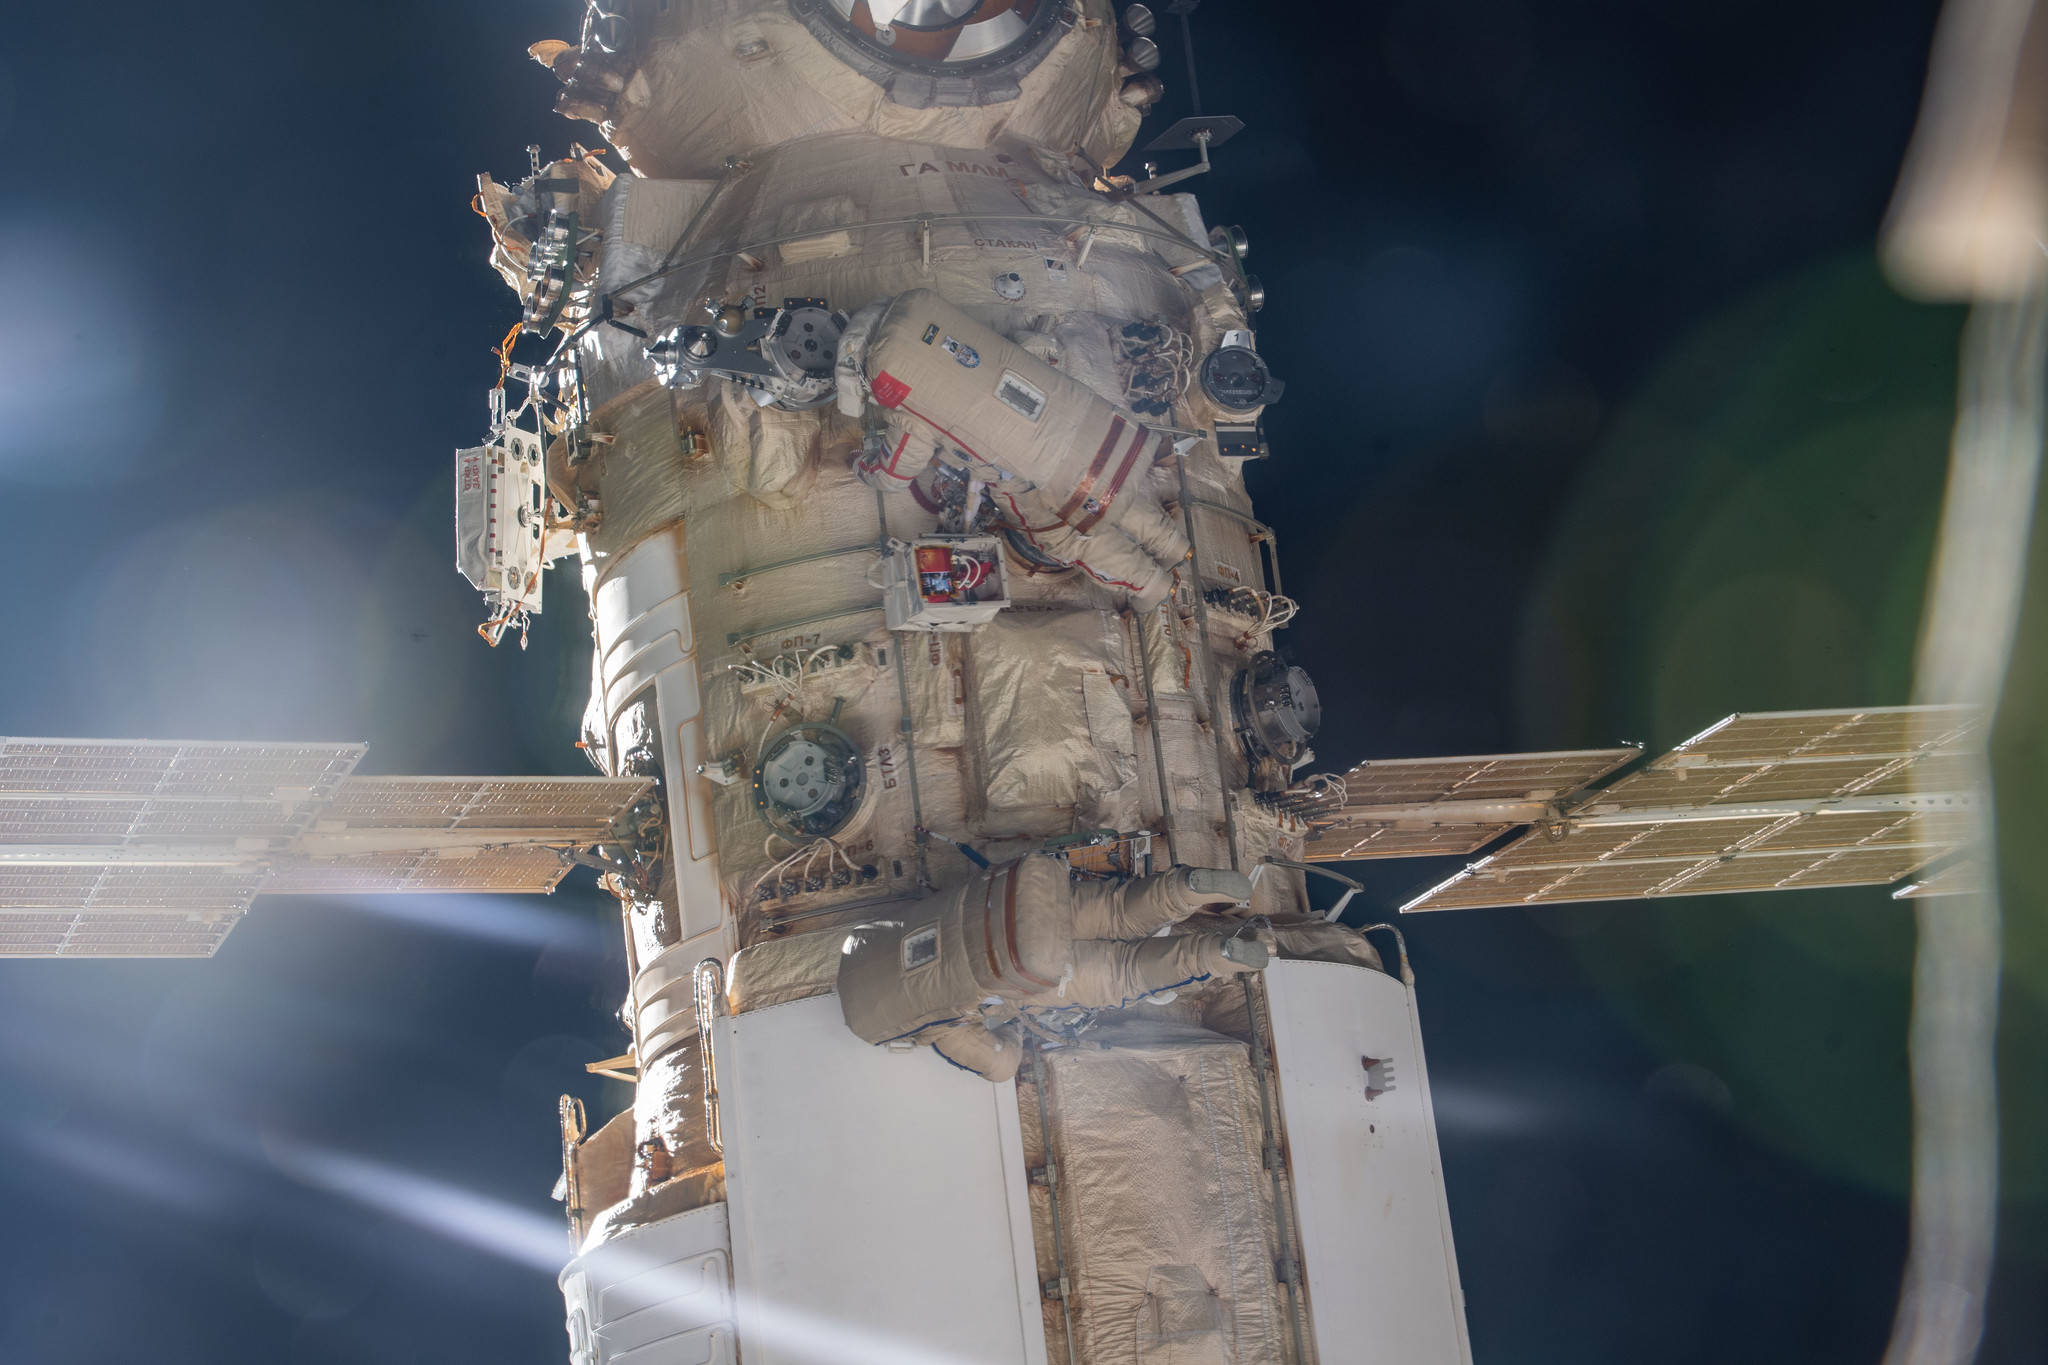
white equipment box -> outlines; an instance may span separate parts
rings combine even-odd
[[[501,428],[488,444],[456,452],[456,530],[458,571],[484,594],[493,613],[542,612],[546,498],[544,453],[537,435],[509,425]]]
[[[1009,603],[1002,545],[991,536],[928,536],[909,542],[891,542],[890,552],[884,563],[885,619],[890,630],[946,631],[965,632],[994,619]]]

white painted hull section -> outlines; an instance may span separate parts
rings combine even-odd
[[[1282,1115],[1289,1148],[1317,1356],[1322,1365],[1470,1365],[1471,1359],[1421,1042],[1410,993],[1398,977],[1345,964],[1278,960],[1266,972]],[[1394,1089],[1368,1096],[1366,1058],[1392,1062]]]
[[[848,1032],[835,994],[719,1019],[714,1026],[736,1282],[748,1365],[1039,1365],[1046,1361],[1015,1089],[954,1072],[923,1050],[903,1054],[869,1046]]]
[[[736,1351],[726,1205],[713,1204],[622,1233],[571,1261],[558,1277],[567,1305],[572,1365],[735,1365]]]

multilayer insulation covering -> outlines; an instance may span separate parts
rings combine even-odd
[[[1109,1049],[1060,1049],[1045,1056],[1051,1152],[1059,1167],[1062,1222],[1076,1351],[1082,1361],[1153,1365],[1274,1365],[1290,1359],[1288,1323],[1274,1272],[1279,1255],[1270,1179],[1262,1164],[1258,1091],[1246,1045],[1231,1038],[1173,1022],[1128,1021],[1099,1031]]]

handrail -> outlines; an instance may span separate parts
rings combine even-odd
[[[876,603],[867,605],[853,606],[800,619],[771,625],[764,628],[729,632],[727,636],[728,646],[737,645],[743,641],[754,639],[803,626],[848,616],[884,610],[884,603]]]
[[[819,560],[865,552],[887,554],[887,541],[876,541],[857,545],[815,551],[765,564],[720,574],[718,586],[725,587],[740,583],[754,576]]]
[[[1033,1085],[1037,1096],[1044,1187],[1048,1195],[1050,1221],[1053,1238],[1055,1279],[1052,1286],[1057,1288],[1066,1338],[1067,1360],[1070,1364],[1078,1359],[1074,1346],[1071,1298],[1072,1285],[1067,1270],[1058,1191],[1060,1168],[1053,1151],[1042,1047],[1033,1041],[1028,1048],[1031,1057]]]
[[[712,1149],[722,1157],[723,1150],[715,1060],[711,1036],[711,1025],[717,1014],[718,1003],[724,998],[724,969],[721,960],[713,956],[699,962],[693,972],[693,996],[698,1028],[698,1047],[704,1094],[707,1140]]]
[[[1277,533],[1268,525],[1258,520],[1249,513],[1209,499],[1191,498],[1191,503],[1223,513],[1250,527],[1256,533],[1251,537],[1254,541],[1263,543],[1271,572],[1274,596],[1284,596],[1277,551]]]
[[[1361,927],[1358,932],[1361,936],[1374,931],[1384,930],[1393,934],[1397,944],[1400,966],[1400,976],[1404,983],[1412,989],[1414,982],[1414,978],[1403,933],[1398,927],[1390,923],[1382,923]]]
[[[1264,860],[1268,864],[1286,867],[1321,876],[1339,883],[1348,888],[1345,892],[1324,916],[1327,921],[1334,922],[1339,920],[1348,903],[1366,888],[1359,881],[1314,863],[1269,856]],[[1374,926],[1391,928],[1393,926]]]
[[[1140,659],[1147,711],[1147,725],[1150,735],[1158,784],[1161,814],[1161,828],[1166,842],[1169,864],[1180,867],[1173,827],[1175,822],[1161,731],[1161,715],[1155,690],[1150,650],[1143,617],[1131,612],[1131,621],[1137,637],[1136,646]],[[1160,626],[1162,643],[1166,639],[1163,621]],[[1156,608],[1150,615],[1158,616]]]
[[[1141,225],[1106,222],[1099,219],[1033,214],[957,213],[953,214],[925,214],[903,218],[846,222],[695,254],[605,291],[606,297],[621,295],[650,281],[719,259],[850,230],[897,227],[928,228],[934,224],[988,222],[1035,223],[1069,228],[1086,227],[1125,232],[1164,240],[1193,249],[1220,265],[1227,254],[1197,244],[1184,234],[1150,228]]]
[[[1176,461],[1182,517],[1190,554],[1194,562],[1192,596],[1199,636],[1203,646],[1201,651],[1210,722],[1217,749],[1219,778],[1231,771],[1230,739],[1232,730],[1229,718],[1231,705],[1218,670],[1215,651],[1209,647],[1210,629],[1206,598],[1200,579],[1200,544],[1197,536],[1193,508],[1196,501],[1190,491],[1187,456],[1181,455]],[[1226,796],[1223,805],[1225,833],[1232,871],[1240,870],[1238,830],[1233,802]]]
[[[1305,1309],[1304,1270],[1291,1217],[1292,1177],[1267,1074],[1269,1053],[1261,1026],[1263,982],[1255,989],[1254,979],[1259,973],[1245,973],[1239,977],[1245,997],[1253,1067],[1259,1093],[1265,1161],[1270,1174],[1279,1247],[1278,1278],[1288,1292],[1295,1365],[1308,1365],[1303,1328]]]
[[[563,1201],[568,1221],[572,1246],[579,1250],[586,1230],[583,1220],[584,1208],[582,1200],[579,1144],[584,1140],[587,1130],[586,1112],[582,1101],[564,1093],[558,1102],[563,1160]]]

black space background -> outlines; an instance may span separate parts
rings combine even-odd
[[[1900,701],[1953,377],[1956,311],[1903,304],[1879,284],[1869,252],[1914,115],[1936,6],[1923,0],[1439,0],[1285,5],[1209,0],[1194,18],[1205,108],[1247,121],[1197,190],[1212,222],[1242,222],[1271,295],[1260,343],[1291,389],[1268,423],[1276,458],[1251,476],[1304,612],[1290,642],[1324,692],[1324,760],[1680,739],[1731,708]],[[515,316],[466,201],[478,170],[516,179],[528,145],[597,139],[549,112],[555,83],[523,49],[577,28],[570,2],[19,6],[0,27],[0,491],[0,732],[370,740],[369,772],[573,772],[589,650],[579,592],[559,577],[529,652],[484,650],[448,550],[450,451],[481,434],[493,344]],[[545,903],[384,906],[265,900],[210,963],[0,965],[1,1361],[41,1365],[541,1362],[565,1357],[558,1296],[530,1247],[556,1216],[554,1096],[570,1088],[607,1114],[622,1100],[581,1070],[625,1045],[611,1012],[624,984],[610,902],[579,882]],[[1496,910],[1411,923],[1476,1358],[1500,1362],[1867,1362],[1881,1355],[1905,1244],[1904,1004],[1911,917],[1876,891],[1533,916]],[[1650,624],[1692,589],[1663,570],[1728,460],[1753,475],[1812,433],[1812,405],[1869,403],[1869,447],[1898,445],[1871,500],[1861,577],[1902,577],[1816,695],[1774,616],[1715,687],[1670,681]],[[2038,1108],[2008,1129],[2008,1233],[1984,1360],[2048,1359]],[[1811,532],[1797,508],[1724,543],[1795,551]],[[1441,873],[1397,864],[1369,870],[1379,913]],[[1169,96],[1140,139],[1187,111],[1176,31],[1162,31]],[[2039,1038],[2041,976],[2010,986],[2008,1032]],[[1724,923],[1745,926],[1716,956],[1686,946]]]

